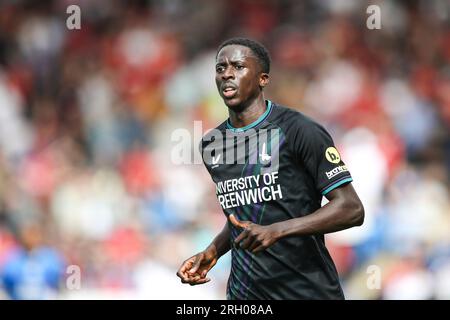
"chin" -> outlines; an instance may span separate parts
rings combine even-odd
[[[234,111],[239,111],[239,109],[241,109],[242,102],[238,99],[223,99],[224,102],[226,106]]]

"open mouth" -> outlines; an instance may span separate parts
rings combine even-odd
[[[227,98],[231,98],[236,94],[237,90],[234,88],[230,87],[226,87],[223,91],[223,96]]]

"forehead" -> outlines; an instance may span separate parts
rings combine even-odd
[[[255,55],[251,49],[245,46],[241,45],[227,45],[220,50],[217,56],[216,62],[217,60],[218,64],[220,62],[233,61],[251,61],[256,62],[256,59],[257,60]]]

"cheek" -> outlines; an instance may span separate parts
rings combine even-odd
[[[239,81],[241,86],[242,85],[243,85],[247,88],[249,88],[251,85],[252,79],[250,75],[248,74],[244,74],[240,77]]]
[[[220,83],[221,83],[220,79],[216,74],[215,81],[216,85],[219,90],[220,88]]]
[[[248,92],[252,92],[259,88],[259,81],[253,77],[248,77],[244,79],[243,80],[242,84],[245,84],[246,91]]]

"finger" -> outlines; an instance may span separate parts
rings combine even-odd
[[[189,283],[196,277],[198,277],[198,275],[194,274],[192,275],[188,273],[184,273],[186,274],[181,274],[181,282],[184,283]]]
[[[210,278],[203,278],[205,279],[201,279],[191,282],[190,285],[192,286],[206,283],[210,281]]]
[[[182,277],[181,279],[181,283],[189,283],[192,281],[188,278],[190,277]]]
[[[241,242],[240,246],[242,249],[247,250],[255,244],[259,244],[253,236],[249,236],[242,242]]]
[[[179,268],[178,273],[184,273],[189,269],[192,267],[192,261],[187,261],[185,262],[184,262],[182,266]]]
[[[194,277],[186,274],[187,275],[182,276],[181,278],[181,282],[184,283],[192,283],[190,282],[194,281]]]
[[[262,244],[258,246],[252,250],[249,250],[253,253],[258,253],[265,250],[266,248],[267,250],[267,246]]]
[[[182,282],[187,280],[188,278],[186,274],[179,271],[178,270],[177,275],[180,279],[181,277],[181,280]]]
[[[253,253],[255,249],[261,246],[263,242],[256,240],[250,245],[249,245],[247,250]]]
[[[243,231],[242,231],[235,240],[235,244],[238,244],[243,240],[248,237],[249,233],[249,230],[247,229]]]
[[[197,273],[198,274],[191,274],[187,273],[181,281],[183,283],[188,283],[190,284],[197,281],[201,279],[203,279],[206,277],[203,277]]]
[[[187,273],[186,271],[192,267],[192,261],[188,260],[184,262],[177,272],[177,276],[181,278],[185,278],[187,277]]]
[[[196,256],[195,261],[194,259],[193,265],[188,272],[191,274],[192,274],[196,273],[203,259],[203,255],[199,255],[201,256]]]
[[[238,228],[242,228],[242,229],[246,228],[247,224],[243,222],[242,222],[235,217],[234,214],[230,214],[229,217],[230,221],[233,225],[234,226]]]
[[[188,283],[191,283],[190,284],[199,282],[201,279],[202,281],[206,279],[207,278],[200,276],[202,275],[197,274],[193,276],[189,276]]]
[[[199,274],[194,275],[196,276],[191,277],[191,280],[194,282],[196,282],[200,280],[205,279],[205,277],[203,277]]]

